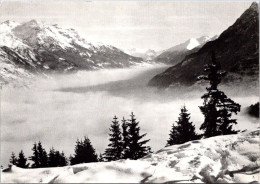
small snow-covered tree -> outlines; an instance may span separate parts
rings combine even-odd
[[[109,137],[110,144],[109,142],[108,147],[105,151],[104,156],[107,161],[114,161],[122,158],[123,147],[122,138],[120,127],[119,123],[116,116],[114,116],[110,130],[110,139]]]
[[[185,106],[184,105],[181,109],[181,112],[177,121],[176,122],[177,125],[172,125],[172,128],[170,134],[169,133],[170,137],[169,140],[167,142],[167,146],[173,145],[176,144],[181,144],[189,141],[198,139],[199,138],[197,134],[195,132],[195,127],[191,121],[190,123],[190,115],[187,110]]]

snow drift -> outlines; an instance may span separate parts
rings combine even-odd
[[[248,131],[234,135],[219,136],[206,139],[188,142],[184,144],[166,147],[139,160],[122,160],[111,162],[105,162],[82,164],[71,166],[53,168],[23,169],[13,166],[9,168],[1,170],[1,182],[6,183],[36,183],[40,182],[45,183],[59,183],[74,182],[72,183],[96,182],[103,183],[108,182],[112,183],[122,182],[135,183],[154,182],[193,183],[203,182],[207,183],[236,182],[242,183],[259,182],[260,180],[259,135],[260,133],[259,129],[255,131]]]

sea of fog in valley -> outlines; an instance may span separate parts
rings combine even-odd
[[[165,146],[172,123],[176,121],[179,115],[181,106],[185,104],[188,110],[191,114],[191,119],[196,126],[197,130],[203,121],[203,117],[198,106],[202,105],[203,101],[200,97],[205,91],[204,87],[180,87],[172,89],[163,90],[147,86],[148,81],[157,74],[165,70],[169,66],[161,65],[147,65],[125,69],[107,69],[95,71],[82,71],[68,75],[58,75],[45,79],[39,78],[32,84],[30,88],[14,88],[6,86],[2,88],[1,95],[1,165],[7,165],[12,151],[17,155],[20,150],[23,149],[27,157],[32,155],[31,147],[35,141],[41,141],[44,147],[48,152],[52,145],[55,149],[64,151],[67,157],[74,152],[74,146],[77,138],[89,137],[97,153],[103,153],[108,143],[108,137],[109,129],[112,120],[115,114],[121,120],[123,116],[128,119],[131,112],[134,112],[141,128],[141,133],[147,133],[146,139],[152,139],[149,143],[153,151],[155,151]],[[259,100],[258,93],[258,86],[238,88],[234,87],[223,87],[223,91],[242,106],[241,112],[236,117],[239,123],[234,127],[241,130],[248,129],[255,129],[258,125],[258,119],[247,116],[245,112],[245,108],[250,105],[255,103]]]

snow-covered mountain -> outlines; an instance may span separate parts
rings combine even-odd
[[[0,24],[0,44],[1,54],[0,59],[1,63],[12,64],[14,68],[18,67],[26,70],[29,72],[50,73],[57,72],[65,72],[77,70],[90,70],[106,68],[119,68],[132,66],[143,62],[142,58],[135,57],[125,53],[121,50],[110,45],[98,44],[92,44],[82,37],[73,29],[66,29],[62,28],[56,24],[54,25],[45,25],[34,20],[20,24],[12,21],[6,21]],[[5,79],[9,78],[4,73],[0,73],[1,78]]]
[[[139,57],[143,58],[144,61],[151,61],[162,52],[158,51],[156,51],[152,49],[142,50],[144,49],[137,49],[134,48],[130,49],[124,51],[130,55],[137,57]]]
[[[198,49],[195,48],[192,50],[197,52],[190,53],[177,64],[167,69],[167,70],[151,79],[149,83],[150,86],[156,86],[160,88],[166,88],[170,86],[183,85],[194,85],[197,81],[197,77],[204,74],[204,65],[211,62],[211,53],[213,50],[216,54],[216,59],[221,63],[221,69],[229,73],[225,78],[226,82],[230,81],[231,83],[236,82],[241,82],[241,79],[249,78],[258,82],[259,74],[259,5],[254,1],[249,8],[229,27],[219,35],[217,39],[208,42],[202,47]]]
[[[183,144],[166,147],[139,160],[122,160],[110,162],[89,163],[63,167],[31,169],[23,169],[13,166],[9,168],[1,170],[1,182],[4,183],[146,183],[227,183],[258,183],[260,180],[260,164],[259,137],[260,133],[257,129],[256,131],[248,131],[234,135],[219,136],[200,140],[192,141]]]
[[[155,62],[159,62],[169,64],[177,64],[182,61],[185,57],[187,55],[195,52],[200,48],[206,44],[208,42],[216,39],[217,37],[218,36],[211,37],[207,36],[203,36],[199,38],[191,38],[183,43],[179,44],[168,49],[156,57],[154,59]]]

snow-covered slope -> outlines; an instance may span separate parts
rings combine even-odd
[[[167,147],[162,149],[139,160],[123,160],[111,162],[106,162],[82,164],[71,166],[56,168],[26,169],[18,168],[14,166],[8,169],[2,170],[1,175],[1,182],[8,183],[28,183],[32,182],[36,183],[40,182],[49,183],[61,183],[65,182],[80,183],[88,182],[111,183],[123,182],[134,183],[155,182],[190,183],[198,183],[202,182],[207,183],[235,182],[239,183],[260,182],[260,169],[259,130],[256,131],[246,132],[235,135],[219,136],[201,140],[188,142],[184,144]]]

